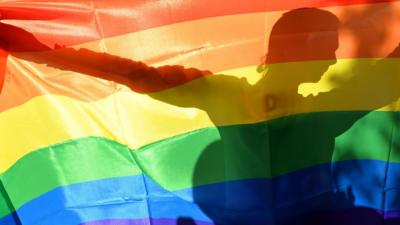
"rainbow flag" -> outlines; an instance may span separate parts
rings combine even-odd
[[[399,84],[400,1],[394,0],[163,0],[55,0],[3,0],[0,6],[0,225],[185,225],[239,224],[244,225],[317,224],[400,224],[400,143]]]

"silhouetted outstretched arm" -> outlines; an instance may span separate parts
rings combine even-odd
[[[134,91],[146,93],[159,91],[185,83],[198,78],[212,74],[210,71],[204,71],[193,68],[186,68],[179,65],[155,67],[149,66],[142,62],[132,60],[104,53],[99,53],[86,49],[82,49],[76,50],[71,48],[67,48],[53,52],[48,55],[50,57],[47,63],[50,66],[59,67],[63,65],[71,70],[84,73],[105,79],[112,80],[127,85]]]
[[[204,71],[193,68],[185,68],[179,65],[169,66],[153,67],[149,66],[144,63],[123,58],[104,53],[93,52],[87,49],[81,49],[77,50],[70,48],[59,49],[55,50],[40,42],[29,32],[14,26],[0,22],[0,48],[13,53],[18,57],[29,57],[17,52],[47,51],[46,54],[42,54],[29,58],[29,60],[46,64],[53,67],[66,69],[116,81],[127,85],[135,91],[140,92],[152,92],[161,90],[191,81],[197,78],[210,75],[211,71]]]
[[[179,65],[155,67],[149,66],[142,62],[132,60],[104,53],[100,53],[85,49],[76,50],[72,48],[64,48],[37,55],[31,57],[23,54],[20,55],[16,54],[17,57],[24,57],[25,59],[39,63],[46,64],[51,67],[82,73],[123,84],[126,85],[136,92],[146,93],[155,92],[179,85],[201,77],[210,75],[211,71],[204,71],[193,68],[186,68]]]
[[[247,81],[230,76],[219,75],[211,79],[198,79],[213,74],[209,71],[205,71],[194,68],[186,68],[180,65],[171,65],[156,67],[149,66],[142,62],[116,56],[105,53],[100,53],[85,49],[76,50],[71,48],[66,48],[44,53],[39,59],[37,55],[29,60],[47,64],[52,67],[69,70],[117,82],[126,85],[136,92],[147,93],[154,98],[167,103],[183,107],[193,107],[200,108],[208,112],[213,111],[209,103],[223,102],[229,101],[229,98],[235,98],[233,93],[241,94],[239,90],[242,86],[249,87]],[[196,83],[177,88],[172,88],[179,85],[191,82]],[[160,94],[157,92],[167,90]],[[167,89],[174,89],[170,91]]]
[[[397,46],[386,58],[379,60],[373,65],[366,66],[365,64],[359,68],[355,65],[353,69],[356,73],[351,79],[346,82],[342,86],[327,93],[323,93],[315,98],[318,102],[324,101],[335,105],[341,108],[361,108],[369,110],[375,110],[391,103],[397,100],[400,96],[400,91],[399,87],[400,83],[400,46]],[[345,99],[346,101],[339,102],[340,99]]]
[[[205,71],[194,68],[186,68],[180,65],[176,65],[155,67],[149,66],[142,62],[104,53],[95,52],[88,49],[61,48],[56,45],[56,49],[52,49],[41,43],[30,33],[22,29],[0,23],[0,31],[2,26],[6,27],[13,30],[13,34],[24,38],[22,39],[29,44],[25,45],[19,41],[13,42],[13,38],[8,35],[0,36],[0,47],[12,52],[13,55],[20,58],[59,69],[77,72],[112,81],[126,85],[136,92],[147,93],[154,98],[167,103],[183,107],[193,107],[200,108],[212,115],[214,109],[225,105],[229,102],[236,106],[241,104],[241,100],[235,103],[235,101],[242,99],[240,90],[243,86],[247,88],[250,86],[245,79],[243,80],[230,76],[217,75],[215,79],[196,79],[213,74],[209,71]],[[179,88],[172,88],[196,80],[196,85],[189,85]],[[45,51],[33,54],[18,53],[20,51],[24,52],[35,51]],[[164,92],[160,95],[158,92],[166,89],[173,90]]]

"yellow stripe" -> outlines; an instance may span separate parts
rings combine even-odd
[[[198,80],[173,89],[154,94],[152,99],[150,96],[132,92],[128,90],[118,92],[104,99],[93,102],[82,102],[66,97],[54,95],[47,95],[34,98],[20,106],[6,111],[0,114],[0,172],[4,171],[24,155],[39,148],[76,138],[88,136],[100,136],[112,139],[136,149],[144,145],[179,134],[210,126],[251,123],[297,113],[339,110],[372,110],[377,108],[378,104],[382,104],[382,100],[388,99],[388,93],[394,93],[398,86],[398,80],[378,84],[380,79],[399,64],[399,60],[386,60],[380,63],[384,69],[381,74],[373,74],[370,65],[376,62],[372,59],[341,60],[326,73],[320,83],[305,87],[306,92],[331,90],[335,83],[329,82],[333,76],[343,75],[338,77],[344,80],[349,79],[350,72],[356,70],[365,70],[362,74],[364,86],[360,82],[354,83],[350,92],[346,90],[335,95],[321,94],[316,97],[309,97],[305,98],[298,94],[276,98],[276,107],[266,110],[265,103],[265,96],[260,85],[248,86],[245,77],[254,84],[261,76],[252,68],[243,68],[227,72],[235,74],[242,79],[232,79],[236,76],[227,76],[217,75]],[[297,76],[307,76],[299,72],[298,68],[317,68],[326,62],[322,61],[306,62],[274,65],[284,68],[286,73],[291,72]],[[283,75],[277,83],[267,83],[276,90],[283,89],[288,82],[288,77]],[[393,104],[379,109],[389,111],[398,110]],[[359,94],[365,90],[368,90],[361,102]],[[384,90],[373,89],[377,87]]]

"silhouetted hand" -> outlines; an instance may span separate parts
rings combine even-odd
[[[0,48],[1,48],[7,51],[37,51],[50,50],[52,49],[37,40],[33,34],[20,28],[6,23],[3,19],[6,19],[0,11]]]

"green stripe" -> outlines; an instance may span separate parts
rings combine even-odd
[[[8,194],[7,194],[3,185],[1,181],[0,182],[0,218],[2,217],[1,215],[6,215],[11,213],[15,210],[11,203],[10,199],[8,198]]]
[[[321,163],[341,160],[360,159],[370,159],[400,162],[400,153],[397,149],[398,143],[392,143],[388,140],[400,140],[397,130],[399,113],[377,111],[369,113],[361,112],[331,112],[296,115],[256,124],[206,128],[151,144],[133,152],[125,146],[105,139],[92,137],[73,140],[33,152],[22,158],[1,176],[5,188],[15,208],[50,190],[60,186],[105,178],[125,176],[138,174],[142,171],[169,190],[175,190],[199,185],[231,180],[258,178],[269,178]],[[0,216],[7,214],[10,210],[1,208]],[[392,151],[389,159],[389,150]]]
[[[31,153],[22,158],[1,176],[4,185],[8,195],[14,207],[18,208],[25,203],[56,187],[77,183],[105,178],[133,175],[141,173],[133,160],[130,149],[124,146],[102,138],[87,138],[79,139],[51,146]],[[0,207],[0,217],[10,212]]]
[[[400,162],[400,158],[396,143],[392,146],[389,138],[397,133],[391,131],[398,129],[399,113],[376,111],[371,113],[361,112],[336,112],[312,113],[286,117],[263,123],[249,125],[229,126],[203,129],[153,144],[142,148],[137,154],[137,159],[145,173],[167,189],[175,190],[187,187],[218,182],[226,180],[231,180],[257,178],[269,178],[321,163],[343,160],[360,159],[388,160],[394,162]],[[388,158],[391,147],[393,151],[390,159]],[[400,138],[392,137],[393,140],[400,140]]]

